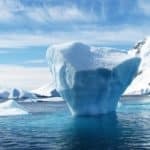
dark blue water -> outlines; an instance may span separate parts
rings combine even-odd
[[[118,110],[116,114],[97,116],[98,117],[84,117],[72,118],[65,104],[63,103],[58,103],[54,104],[50,104],[48,105],[50,112],[40,113],[34,113],[29,115],[9,117],[0,117],[0,150],[50,150],[114,150],[126,150],[133,149],[131,150],[144,149],[150,149],[150,104],[143,104],[135,105],[131,104],[122,105]],[[31,108],[35,109],[34,103]],[[42,103],[40,104],[42,108]]]

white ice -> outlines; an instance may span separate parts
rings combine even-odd
[[[56,91],[55,85],[52,81],[52,83],[50,83],[43,85],[43,86],[33,90],[31,92],[37,95],[37,96],[52,97],[60,97],[59,93]]]
[[[144,40],[137,43],[134,48],[129,51],[129,54],[132,54],[133,56],[137,56],[141,58],[141,63],[139,68],[138,73],[136,77],[131,84],[127,89],[124,94],[125,95],[150,95],[150,37],[145,38]]]
[[[29,113],[20,105],[15,101],[13,100],[7,100],[9,101],[1,102],[0,105],[0,116],[4,116],[17,115],[24,115]]]
[[[36,95],[34,93],[24,90],[20,88],[3,88],[1,89],[0,90],[0,98],[1,100],[14,99],[28,99],[28,98],[32,99],[36,98]]]

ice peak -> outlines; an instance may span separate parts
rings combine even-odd
[[[137,42],[138,43],[134,46],[133,50],[135,50],[135,54],[140,56],[141,57],[147,56],[147,53],[149,56],[150,52],[150,36],[146,37],[144,40]]]
[[[142,71],[149,68],[150,66],[150,36],[146,37],[144,40],[137,42],[137,44],[133,47],[134,48],[130,50],[127,52],[133,56],[137,56],[140,57],[142,61],[141,62],[140,66],[139,67],[139,71]]]
[[[144,40],[137,43],[132,50],[129,51],[129,53],[134,54],[132,55],[141,57],[141,64],[140,64],[138,73],[136,77],[133,81],[131,85],[128,88],[125,93],[125,95],[130,95],[139,94],[137,95],[144,94],[150,94],[150,82],[149,78],[150,74],[150,36],[144,39]]]

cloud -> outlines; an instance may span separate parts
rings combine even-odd
[[[29,8],[25,10],[25,15],[30,19],[33,21],[35,21],[39,23],[45,23],[50,20],[50,19],[47,13],[43,8],[37,7],[32,7],[34,8]]]
[[[77,7],[78,6],[72,5],[68,5],[70,6],[55,6],[37,7],[29,7],[25,10],[25,14],[31,19],[34,21],[41,22],[39,23],[56,22],[84,22],[93,21],[97,19],[95,15],[89,12],[85,12]]]
[[[38,3],[32,2],[25,4],[25,1],[13,0],[6,0],[8,1],[0,0],[0,9],[2,13],[0,13],[0,23],[4,21],[8,21],[6,27],[2,26],[0,34],[0,48],[15,48],[33,46],[47,46],[51,44],[56,43],[65,42],[69,40],[74,41],[81,41],[86,42],[92,44],[110,44],[114,42],[119,43],[132,43],[138,40],[143,38],[148,34],[150,34],[149,25],[137,26],[133,24],[124,23],[124,18],[127,18],[127,20],[133,20],[137,21],[139,19],[133,18],[135,14],[132,16],[132,6],[130,6],[131,9],[127,11],[127,9],[131,3],[131,1],[123,2],[119,2],[115,1],[116,7],[110,5],[113,1],[90,1],[83,4],[83,3],[73,1],[67,2],[63,2],[59,1],[56,3],[45,1],[44,2],[38,1]],[[138,5],[141,11],[143,11],[147,14],[149,14],[150,3],[146,0],[139,0]],[[121,12],[117,10],[111,13],[110,12],[116,8],[120,8]],[[112,24],[118,19],[117,25]],[[118,18],[118,11],[120,16],[123,18]],[[135,7],[137,7],[137,2],[135,2]],[[128,15],[125,14],[130,11]],[[90,5],[87,5],[89,2]],[[127,24],[127,26],[124,25]]]
[[[37,59],[33,60],[28,60],[23,63],[25,64],[45,64],[46,62],[46,60],[44,59]]]
[[[76,29],[67,32],[63,31],[49,33],[31,34],[19,34],[15,33],[3,34],[0,35],[0,48],[16,48],[20,47],[39,46],[47,46],[55,43],[55,44],[63,42],[74,41],[80,41],[85,42],[91,44],[113,44],[111,43],[121,44],[134,43],[139,40],[142,39],[150,33],[149,27],[142,26],[138,27],[132,27],[128,26],[126,27],[115,29],[110,29],[92,28],[92,27],[85,29]]]
[[[143,13],[148,16],[150,16],[150,1],[148,0],[138,0],[138,6]]]
[[[46,83],[50,82],[51,79],[50,74],[48,68],[44,67],[26,67],[14,65],[2,65],[1,63],[0,68],[0,87],[4,88],[3,87],[9,88],[10,87],[17,87],[25,89],[34,89],[39,87],[45,84]]]
[[[55,21],[90,21],[96,19],[96,16],[90,14],[90,11],[88,15],[87,13],[82,11],[78,8],[76,8],[78,7],[73,5],[69,7],[67,7],[57,6],[49,8],[48,9],[48,13],[51,19]]]
[[[58,4],[54,6],[49,4],[49,2],[43,2],[43,5],[31,5],[32,3],[32,1],[30,5],[26,5],[22,2],[24,1],[14,0],[1,0],[0,3],[0,11],[1,9],[0,16],[0,22],[10,22],[10,20],[14,20],[18,22],[24,22],[24,20],[27,20],[31,22],[31,23],[35,21],[39,23],[56,22],[65,22],[80,21],[82,22],[93,21],[97,19],[95,14],[89,13],[91,12],[86,12],[81,9],[79,9],[75,3],[71,4],[63,5]]]
[[[0,35],[0,48],[16,48],[23,47],[34,46],[38,46],[49,45],[51,41],[51,40],[50,36],[49,36],[45,34],[27,34],[21,33],[23,34],[11,33],[5,33]]]
[[[2,0],[0,2],[0,22],[8,22],[9,21],[14,17],[13,14],[9,8],[6,3],[6,1]]]

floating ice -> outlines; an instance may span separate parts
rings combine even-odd
[[[9,95],[9,91],[5,89],[0,89],[0,99],[8,99]]]
[[[22,89],[16,88],[12,88],[10,91],[9,98],[12,99],[25,99],[32,98],[36,98],[36,95],[30,92],[26,91]]]
[[[59,93],[56,91],[55,84],[54,83],[48,84],[50,83],[46,84],[39,88],[31,91],[31,92],[35,94],[39,97],[60,97]]]
[[[28,99],[28,98],[32,99],[36,98],[36,95],[34,93],[18,88],[13,88],[9,89],[0,89],[0,98],[1,100],[14,99]]]
[[[127,87],[131,82],[135,76],[137,72],[140,61],[140,58],[134,57],[126,52],[116,50],[99,48],[99,49],[91,47],[87,45],[80,43],[69,43],[65,44],[59,45],[54,45],[49,47],[47,53],[47,57],[50,69],[56,85],[55,85],[57,90],[67,103],[73,115],[95,115],[108,113],[116,111],[117,104],[120,97]]]
[[[29,113],[20,105],[15,101],[13,100],[7,100],[9,101],[1,102],[0,105],[0,116],[4,116],[15,115],[24,115]]]

